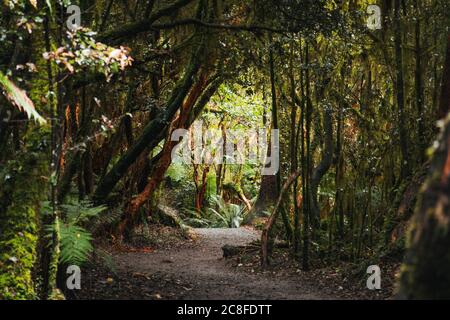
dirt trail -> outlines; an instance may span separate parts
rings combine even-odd
[[[315,289],[313,284],[309,283],[300,276],[293,275],[289,276],[269,273],[265,274],[255,274],[240,270],[230,265],[222,256],[221,247],[226,244],[239,245],[246,244],[260,237],[258,232],[247,228],[237,229],[194,229],[199,238],[194,244],[186,245],[175,248],[148,253],[136,253],[132,252],[115,254],[118,271],[145,276],[150,275],[157,275],[167,283],[166,287],[160,289],[162,298],[190,299],[327,299],[334,298]],[[166,291],[173,291],[169,296],[164,296]]]

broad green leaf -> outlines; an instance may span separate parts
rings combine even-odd
[[[25,111],[28,116],[31,120],[33,118],[41,124],[41,125],[46,123],[46,121],[36,110],[32,101],[28,97],[24,91],[19,88],[11,81],[0,71],[0,85],[3,89],[5,95],[10,102],[14,105],[21,111]]]

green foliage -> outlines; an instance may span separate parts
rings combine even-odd
[[[100,230],[104,230],[104,229],[115,225],[120,221],[122,214],[122,210],[119,206],[118,208],[109,208],[106,212],[106,210],[102,212],[97,216],[91,220],[89,222],[89,230],[93,233],[97,232]]]
[[[100,213],[104,211],[107,207],[103,206],[94,207],[89,201],[80,201],[71,199],[68,203],[61,205],[60,209],[63,217],[61,223],[59,223],[60,243],[60,263],[82,265],[88,260],[93,250],[91,233],[86,229],[85,225],[92,219],[98,217]],[[47,235],[51,236],[54,226],[47,226]],[[46,202],[46,211],[50,212],[49,204]]]
[[[185,221],[190,225],[196,227],[226,228],[239,228],[243,218],[243,213],[245,208],[239,205],[230,203],[227,203],[220,197],[216,195],[211,197],[213,207],[208,207],[203,213],[199,213],[194,210],[187,210],[192,216]]]
[[[164,3],[156,4],[153,12],[147,12],[145,1],[135,1],[133,19],[139,22],[157,16],[151,23],[129,23],[130,17],[123,13],[127,2],[98,2],[7,0],[0,3],[0,89],[15,108],[42,124],[46,122],[36,110],[60,120],[50,127],[29,125],[21,114],[5,126],[0,123],[0,298],[33,298],[35,286],[31,270],[36,263],[37,221],[42,220],[40,205],[49,195],[48,185],[58,186],[56,172],[48,173],[50,154],[66,160],[81,158],[68,182],[74,181],[76,176],[97,184],[99,195],[109,193],[119,178],[123,181],[114,188],[117,196],[116,208],[101,215],[105,208],[74,200],[57,207],[58,215],[51,216],[55,221],[47,230],[52,232],[50,275],[59,262],[81,264],[88,260],[93,250],[91,235],[107,223],[114,224],[122,217],[121,200],[127,203],[135,190],[142,163],[135,158],[145,150],[154,157],[168,140],[165,133],[175,117],[174,111],[197,94],[204,97],[203,78],[207,84],[218,74],[222,84],[205,107],[206,112],[201,115],[206,129],[223,130],[258,129],[277,125],[280,130],[280,183],[285,182],[291,170],[302,168],[303,179],[298,179],[297,192],[306,196],[299,211],[294,211],[294,202],[300,200],[290,187],[286,192],[280,218],[275,222],[273,236],[290,238],[289,223],[305,242],[303,256],[322,257],[329,252],[337,257],[364,258],[372,254],[378,238],[386,234],[382,249],[387,247],[390,234],[409,213],[399,216],[396,209],[403,206],[403,162],[412,170],[423,163],[423,149],[435,132],[435,116],[442,76],[443,46],[448,36],[449,0],[421,1],[403,3],[400,28],[392,28],[393,18],[392,6],[383,7],[383,31],[368,31],[365,24],[367,5],[376,1],[276,0],[255,1],[251,6],[239,0],[221,3],[201,1],[196,20],[207,19],[201,29],[177,25],[176,11],[184,11],[180,19],[191,20],[194,5],[167,10]],[[259,185],[261,165],[253,161],[242,165],[210,166],[206,184],[206,198],[210,203],[203,212],[189,211],[188,223],[203,227],[239,227],[243,216],[243,208],[214,195],[222,192],[233,199],[238,195],[254,198],[273,182]],[[173,164],[166,173],[165,188],[150,200],[159,204],[166,200],[178,208],[191,207],[201,178],[193,183],[192,166]],[[327,149],[325,115],[330,107],[333,111],[333,138],[336,151],[332,167],[319,181],[318,195],[320,218],[308,225],[311,215],[309,187]],[[71,3],[80,5],[86,17],[83,24],[90,27],[67,31],[59,14]],[[184,68],[194,46],[189,44],[199,36],[193,30],[200,31],[207,48],[206,54]],[[239,29],[248,26],[263,26],[281,31],[267,33],[257,28],[250,32]],[[108,79],[120,72],[119,80],[101,84],[104,75]],[[132,62],[131,51],[138,61],[134,69],[125,71]],[[227,137],[227,143],[241,142],[242,136]],[[139,36],[158,30],[158,24],[162,30],[154,37]],[[396,38],[405,50],[393,51]],[[254,144],[249,146],[264,155],[268,152]],[[221,146],[205,139],[204,145],[213,144],[214,153]],[[111,46],[119,43],[130,45],[132,49]],[[55,141],[52,137],[61,148],[50,150]],[[198,172],[205,172],[206,165],[200,165]],[[405,152],[398,145],[404,139]],[[417,43],[412,42],[417,27]],[[397,83],[400,73],[404,83]],[[235,25],[227,32],[227,24]],[[133,164],[134,170],[125,170]],[[209,24],[222,27],[209,28]]]
[[[178,163],[172,163],[168,169],[166,173],[166,176],[171,178],[170,179],[174,182],[179,182],[186,178],[187,174],[185,169],[182,164]]]
[[[31,299],[35,298],[34,287],[32,280],[31,272],[35,261],[35,247],[37,240],[36,234],[29,232],[20,232],[14,235],[10,233],[9,240],[0,241],[0,247],[2,251],[0,254],[0,299]],[[34,215],[36,213],[29,207],[28,214]],[[13,210],[9,210],[11,214]]]
[[[0,194],[0,299],[34,299],[36,295],[32,272],[36,262],[37,230],[36,222],[38,218],[40,200],[45,196],[45,184],[43,179],[35,179],[35,177],[45,173],[46,166],[39,165],[37,153],[32,152],[18,154],[18,160],[11,160],[4,163],[0,170],[0,179],[1,183]]]
[[[100,42],[96,42],[93,37],[96,33],[86,28],[80,28],[72,32],[67,32],[68,38],[70,42],[70,46],[66,47],[61,47],[51,52],[44,53],[44,58],[55,62],[66,69],[71,74],[84,71],[99,72],[104,74],[109,80],[113,74],[123,70],[132,64],[133,59],[128,55],[128,51],[125,47],[116,48],[108,46]]]
[[[257,196],[259,189],[258,190],[259,185],[256,181],[260,174],[260,167],[256,166],[246,163],[243,167],[243,174],[241,180],[240,180],[243,192],[247,195],[250,195],[251,199]]]
[[[207,176],[206,187],[206,191],[205,196],[208,201],[211,197],[214,197],[217,193],[217,187],[216,180],[217,182],[216,174],[213,172],[209,172]]]
[[[60,226],[61,244],[60,263],[81,265],[85,263],[88,259],[93,249],[91,242],[92,240],[91,234],[81,227],[74,225],[68,225],[63,224]]]
[[[91,202],[86,200],[70,200],[67,204],[61,205],[61,209],[65,214],[65,219],[64,219],[66,223],[72,225],[76,225],[81,224],[87,222],[92,218],[97,217],[102,211],[106,210],[106,206],[93,206]]]
[[[28,118],[33,119],[33,118],[41,124],[45,124],[46,120],[37,112],[32,101],[30,100],[25,92],[19,88],[11,81],[0,71],[0,86],[3,88],[5,95],[12,104],[17,107],[20,111],[24,111],[28,116]]]
[[[265,107],[260,93],[253,92],[253,88],[249,84],[247,88],[238,84],[231,84],[229,85],[223,84],[219,89],[216,95],[212,98],[211,105],[226,113],[226,116],[233,120],[236,123],[232,125],[237,128],[241,127],[245,128],[249,125],[259,124],[262,118],[263,111]],[[206,114],[202,116],[206,118],[211,117],[217,117],[213,114]]]

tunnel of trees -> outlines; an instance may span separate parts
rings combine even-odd
[[[110,242],[131,242],[137,227],[155,220],[171,220],[179,228],[254,226],[262,231],[260,245],[261,268],[270,268],[275,243],[286,243],[290,256],[305,271],[331,261],[349,261],[367,265],[381,257],[404,259],[396,293],[399,298],[450,298],[450,97],[450,3],[446,0],[251,0],[100,0],[10,0],[0,3],[0,272],[0,299],[54,299],[61,296],[61,275],[68,265],[89,263],[98,239]],[[191,134],[196,123],[204,125],[199,130],[216,129],[223,143],[237,144],[242,137],[225,135],[225,131],[267,128],[267,140],[274,142],[273,131],[278,130],[279,149],[257,150],[271,159],[279,151],[279,170],[269,175],[260,173],[265,164],[254,162],[230,164],[207,162],[186,164],[173,161],[173,155],[185,139],[170,139],[180,128]],[[369,28],[371,13],[366,10],[371,3],[381,7],[380,26]]]

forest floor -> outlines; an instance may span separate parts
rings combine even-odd
[[[97,263],[87,267],[87,272],[82,281],[82,289],[73,298],[82,299],[252,299],[385,299],[390,297],[393,286],[387,285],[382,290],[372,291],[365,288],[365,281],[351,281],[342,274],[343,267],[330,267],[308,272],[301,271],[296,264],[291,263],[288,255],[281,252],[274,254],[274,262],[268,270],[260,269],[258,251],[254,249],[230,258],[223,258],[222,246],[226,244],[236,246],[249,244],[259,238],[259,231],[249,228],[240,228],[236,229],[192,229],[189,239],[170,239],[154,247],[129,248],[107,248],[111,255],[110,267],[106,268],[104,263]]]

